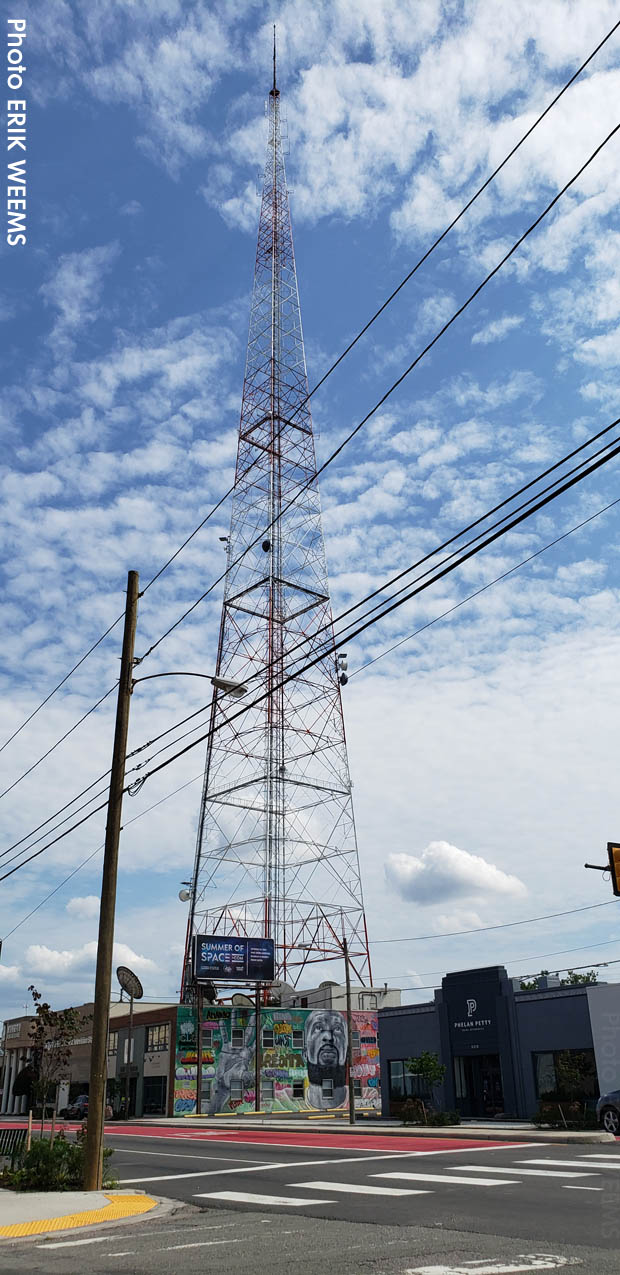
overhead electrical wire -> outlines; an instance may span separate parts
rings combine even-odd
[[[582,969],[596,969],[620,963],[620,958],[611,961],[594,963],[588,966],[576,967],[578,966],[562,967],[554,972],[558,974],[565,972],[577,972]],[[420,986],[413,985],[408,987],[404,987],[399,990],[404,991],[432,991],[439,990],[440,985],[426,985]],[[524,973],[513,976],[521,981],[528,979],[534,979],[539,975],[540,971]]]
[[[619,501],[613,501],[592,515],[550,542],[519,563],[477,590],[439,616],[427,622],[412,634],[407,637],[402,639],[394,645],[396,647],[414,636],[458,608],[487,589],[500,580],[505,578],[521,566],[532,560],[574,532],[584,526],[602,513],[605,512]],[[555,464],[549,467],[540,475],[517,492],[508,497],[493,509],[482,516],[462,531],[456,534],[447,544],[451,543],[465,533],[470,527],[478,525],[483,522],[496,510],[510,503],[520,494],[526,489],[530,488],[551,472],[556,469],[592,443],[598,439],[620,421],[620,417],[619,419],[597,433]],[[360,602],[349,608],[336,617],[333,622],[334,626],[344,617],[345,617],[352,611],[356,610],[367,601],[370,600],[379,594],[384,594],[387,588],[411,571],[414,567],[434,556],[445,546],[441,545],[412,566],[399,573],[389,581],[382,585],[380,589],[374,591]],[[203,714],[211,708],[211,702],[194,711],[156,736],[151,740],[147,741],[133,750],[128,755],[128,760],[133,757],[139,754],[169,734],[178,729],[188,721]],[[5,855],[20,845],[36,832],[38,831],[53,819],[63,812],[76,801],[110,773],[109,769],[74,798],[45,820],[29,833],[0,853],[0,859],[4,858]],[[130,774],[141,769],[152,762],[155,757],[166,751],[168,747],[172,747],[202,728],[199,724],[175,739],[168,744],[159,749],[142,763],[135,764],[126,774]],[[141,787],[143,780],[139,778],[127,787],[130,792],[135,788]],[[285,652],[285,658],[288,658],[300,646],[304,645],[307,640],[303,642],[299,643],[288,651]],[[588,457],[580,466],[568,472],[572,474],[578,469],[588,464],[592,461],[593,457]],[[36,845],[42,837],[18,853],[25,853]],[[73,818],[75,814],[84,807],[81,807],[77,810],[72,812],[66,819],[60,822],[66,822],[68,818]],[[94,797],[90,798],[88,802],[84,803],[85,807],[102,794],[96,794]],[[372,663],[373,663],[382,656],[378,656],[373,660],[366,663],[362,668],[368,667]],[[338,637],[338,644],[340,645],[342,641],[342,636],[339,632]],[[255,674],[247,680],[249,682],[259,675]],[[498,527],[504,519],[493,525]],[[329,627],[330,633],[333,631],[331,625],[323,627]],[[389,653],[395,647],[391,647],[385,654]],[[358,668],[351,676],[362,670]],[[551,486],[542,490],[549,491]],[[485,532],[480,534],[488,534],[489,528]],[[562,479],[565,479],[567,475],[563,474]],[[556,479],[556,484],[560,479]],[[19,854],[14,857],[19,858]],[[519,507],[524,509],[524,506]],[[13,863],[13,860],[8,861]]]
[[[452,614],[463,606],[488,590],[540,556],[547,551],[590,523],[620,502],[620,496],[554,539],[462,599],[409,634],[400,639],[392,645],[347,674],[349,680],[373,665],[435,624]]]
[[[549,953],[520,955],[516,957],[502,957],[501,964],[505,965],[514,964],[521,961],[529,963],[534,961],[547,959],[554,956],[574,953],[612,945],[618,946],[620,939],[616,938],[592,944],[582,945],[568,949],[555,950]],[[388,981],[398,978],[443,976],[447,973],[461,973],[461,970],[446,971],[445,969],[431,971],[414,971],[410,970],[398,973],[390,973],[387,980],[383,977],[377,977],[377,983]]]
[[[296,415],[322,386],[416,273],[499,174],[562,97],[620,27],[620,19],[610,29],[547,105],[500,163],[477,189],[474,194],[435,240],[379,308],[371,317],[313,387],[292,415]],[[124,616],[121,612],[108,628],[0,747],[1,753],[30,722],[112,631]],[[143,588],[142,595],[161,576],[234,491],[234,484],[216,504]]]
[[[405,943],[426,941],[456,937],[504,929],[551,919],[574,915],[588,911],[616,905],[617,900],[613,898],[596,904],[584,905],[570,909],[520,920],[448,932],[395,938],[369,939],[370,945],[381,945],[390,943]]]
[[[403,596],[385,605],[381,614],[354,622],[358,625],[345,635],[337,632],[329,645],[299,669],[283,678],[272,688],[218,724],[214,731],[232,723],[249,709],[256,706],[271,693],[316,665],[343,644],[343,639],[348,643],[369,627],[454,570],[555,499],[620,454],[620,437],[617,444],[608,456],[599,459],[578,475],[565,482],[554,492],[537,501],[532,507],[513,518],[502,528],[489,535],[478,545],[471,548],[455,561],[449,563],[436,572],[432,577],[412,588]],[[166,767],[214,733],[210,730],[141,777],[143,782]]]
[[[203,602],[223,580],[231,569],[240,563],[249,551],[264,539],[265,535],[318,479],[321,474],[333,463],[346,447],[432,349],[453,324],[468,308],[477,297],[574,184],[620,129],[620,122],[604,138],[572,177],[564,185],[468,297],[457,309],[369,411],[347,435],[338,446],[261,531],[227,567],[225,571],[179,616],[139,658],[137,662],[144,660]]]
[[[469,549],[458,561],[448,564],[436,573],[432,579],[420,584],[403,597],[390,602],[384,608],[380,616],[374,616],[360,623],[354,633],[347,635],[349,640],[372,625],[416,594],[427,588],[502,536],[563,493],[613,459],[620,451],[620,442],[608,456],[600,458],[581,473],[570,478],[554,491],[508,522],[506,526],[487,536],[481,544]],[[230,724],[263,701],[272,692],[266,691],[251,703],[246,705],[192,742],[147,772],[141,779],[141,784],[170,765],[224,726]],[[5,880],[85,822],[103,807],[98,807],[57,837],[0,876],[0,881]],[[284,685],[321,661],[330,652],[324,651],[311,660],[301,669],[283,678],[280,685]],[[334,652],[341,643],[339,634],[334,636],[331,648]]]
[[[25,916],[12,927],[3,937],[2,942],[5,942],[51,898],[58,892],[99,853],[103,850],[105,842],[101,844],[78,865]],[[183,790],[203,777],[202,771],[200,773],[179,786],[171,792],[131,818],[121,823],[121,830],[140,819]]]

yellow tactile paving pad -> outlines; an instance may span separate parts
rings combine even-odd
[[[19,1223],[0,1228],[0,1236],[6,1238],[19,1238],[49,1232],[71,1229],[141,1214],[151,1210],[158,1202],[147,1195],[128,1195],[106,1196],[110,1203],[105,1207],[62,1216],[50,1219]]]

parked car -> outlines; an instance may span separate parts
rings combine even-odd
[[[605,1130],[616,1135],[620,1134],[620,1090],[616,1090],[603,1095],[599,1099],[597,1105],[596,1112],[599,1122]]]
[[[62,1118],[82,1120],[88,1115],[88,1104],[89,1100],[88,1095],[83,1094],[78,1096],[74,1102],[59,1112],[59,1114]]]

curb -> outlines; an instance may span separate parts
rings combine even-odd
[[[65,1214],[52,1218],[27,1221],[0,1227],[0,1238],[5,1240],[43,1236],[58,1232],[66,1232],[79,1228],[121,1220],[126,1220],[150,1211],[158,1206],[159,1200],[144,1194],[111,1191],[103,1191],[109,1202],[105,1207],[69,1214]]]

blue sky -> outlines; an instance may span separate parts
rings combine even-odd
[[[27,9],[28,243],[2,251],[3,602],[2,680],[5,738],[121,611],[128,568],[148,579],[228,487],[232,478],[253,268],[272,22],[278,26],[293,224],[310,381],[321,374],[618,17],[612,3],[519,1],[501,14],[486,0],[464,4],[399,0],[272,5],[52,0]],[[444,933],[603,902],[611,896],[600,876],[583,870],[620,831],[617,809],[618,528],[614,510],[350,681],[344,702],[370,937]],[[615,138],[537,232],[328,471],[321,484],[334,610],[367,592],[618,415],[616,384],[620,353],[619,141]],[[329,454],[617,122],[620,40],[617,35],[312,402],[320,460]],[[192,864],[202,756],[200,747],[147,784],[126,806],[116,933],[120,960],[135,966],[152,996],[176,994],[186,914],[176,895]],[[373,948],[374,975],[410,988],[439,982],[440,972],[506,960],[512,974],[620,958],[614,906],[509,931]],[[100,855],[4,944],[0,974],[0,1012],[20,1014],[32,981],[57,1005],[92,994]],[[351,671],[619,495],[614,464],[348,647]],[[113,718],[113,697],[0,803],[5,847],[26,833],[109,766]],[[6,785],[19,777],[115,681],[120,641],[117,629],[1,756]],[[136,648],[141,652],[222,571],[225,508],[143,599]],[[3,884],[0,925],[3,935],[102,842],[103,818],[98,816]],[[131,749],[205,702],[201,684],[183,680],[139,688],[132,701]],[[149,660],[149,671],[213,668],[219,612],[217,591]],[[188,787],[131,825],[126,822],[185,783]]]

